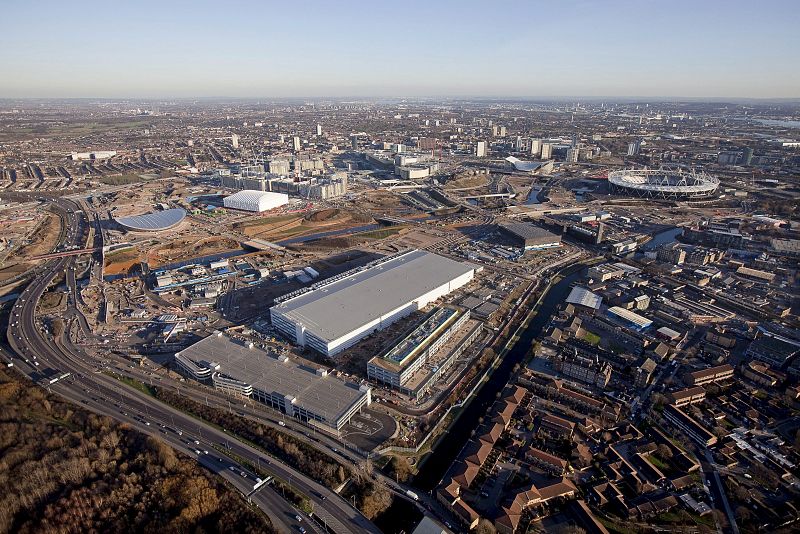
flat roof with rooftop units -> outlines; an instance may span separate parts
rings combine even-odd
[[[479,322],[470,319],[470,311],[449,307],[438,307],[429,312],[425,319],[384,353],[370,359],[367,365],[367,374],[370,379],[382,385],[392,387],[409,396],[419,399],[433,386],[434,382],[446,373],[456,360],[480,333],[482,326]]]
[[[642,330],[652,325],[653,321],[647,318],[620,307],[615,306],[608,309],[608,314],[614,319],[636,330]]]
[[[194,378],[203,380],[210,374],[214,387],[236,396],[251,397],[291,416],[308,422],[338,435],[339,431],[353,416],[371,403],[371,389],[367,386],[346,382],[328,373],[326,369],[309,367],[292,362],[287,356],[269,352],[251,343],[231,338],[221,332],[217,332],[175,354],[175,359],[179,368]]]
[[[469,283],[475,274],[474,266],[421,250],[411,250],[377,260],[364,267],[315,284],[308,289],[277,300],[277,304],[270,309],[272,323],[278,330],[301,346],[308,346],[328,356],[332,356],[353,345],[373,332],[380,330],[414,311],[421,309],[445,295]]]

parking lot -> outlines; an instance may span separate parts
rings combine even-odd
[[[353,417],[349,423],[342,428],[342,438],[363,450],[372,450],[390,438],[394,434],[396,427],[396,421],[388,415],[371,410],[366,410]]]

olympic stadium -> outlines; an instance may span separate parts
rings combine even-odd
[[[683,199],[704,198],[712,196],[719,187],[719,180],[705,173],[681,168],[661,168],[659,169],[630,169],[613,171],[608,174],[609,188],[616,194],[640,197],[671,199]]]
[[[175,208],[140,215],[116,218],[115,221],[128,230],[139,232],[154,232],[161,231],[175,227],[183,221],[186,215],[185,209]]]

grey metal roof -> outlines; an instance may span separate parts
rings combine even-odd
[[[523,239],[534,239],[547,237],[550,238],[560,238],[559,235],[535,225],[527,223],[509,223],[501,225],[503,228]]]
[[[280,313],[288,320],[301,324],[319,338],[328,342],[338,339],[372,321],[416,300],[432,290],[474,270],[473,266],[421,250],[414,250],[368,269],[360,271],[339,280],[276,305],[270,309]]]
[[[133,230],[156,231],[168,229],[175,226],[184,220],[186,213],[184,209],[180,208],[171,209],[133,216],[116,218],[115,221],[126,228]]]
[[[572,289],[566,300],[569,303],[576,304],[595,309],[599,309],[602,301],[602,297],[590,291],[586,288],[578,286],[572,287]]]
[[[181,355],[195,361],[203,360],[217,362],[220,366],[219,372],[225,375],[242,381],[266,393],[278,393],[282,396],[290,395],[296,398],[294,404],[325,418],[330,424],[334,424],[349,408],[367,393],[360,391],[357,384],[348,383],[332,375],[322,376],[316,374],[316,369],[299,365],[291,361],[281,362],[277,357],[256,346],[251,348],[243,342],[225,335],[212,334],[180,352]]]

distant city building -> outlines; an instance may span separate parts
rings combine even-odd
[[[531,149],[530,151],[531,155],[536,156],[540,156],[542,148],[542,146],[541,139],[531,139]]]
[[[742,153],[742,162],[741,160],[742,165],[751,166],[754,153],[753,149],[750,147],[744,147]]]
[[[740,157],[740,153],[733,151],[729,151],[727,152],[723,152],[719,153],[718,158],[718,163],[721,165],[735,165]]]
[[[316,134],[317,136],[321,136],[322,134],[322,126],[319,124],[317,124],[316,127]]]
[[[477,143],[476,152],[476,156],[479,157],[486,157],[487,153],[486,142],[484,141],[480,141],[478,142]]]
[[[290,161],[283,159],[285,160],[270,160],[268,164],[268,169],[270,173],[280,175],[287,175],[290,171]]]
[[[236,134],[232,134],[231,139],[232,145],[234,149],[238,149],[239,147],[239,136]]]
[[[302,147],[301,140],[299,136],[294,136],[293,139],[293,148],[295,152],[300,151]]]
[[[640,140],[636,140],[629,143],[627,153],[628,156],[635,156],[639,154],[640,152],[641,146],[641,142]]]
[[[548,143],[543,143],[541,146],[541,153],[540,158],[543,160],[551,159],[552,155],[552,144]]]
[[[110,159],[118,153],[115,151],[109,150],[107,151],[83,152],[75,152],[71,153],[70,157],[72,161],[93,160],[97,160]]]
[[[579,150],[575,148],[571,148],[566,151],[566,154],[565,163],[576,163],[578,162]]]

